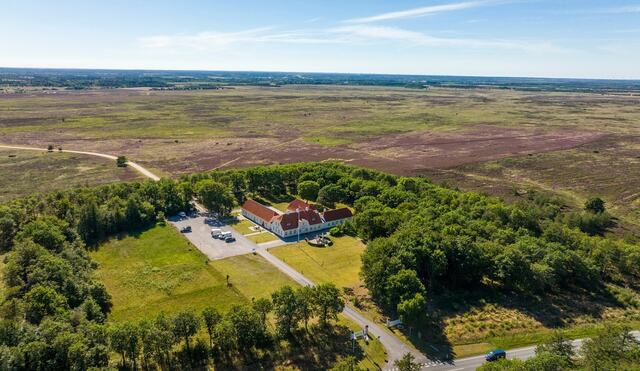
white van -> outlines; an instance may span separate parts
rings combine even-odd
[[[219,239],[224,240],[229,237],[232,237],[232,233],[228,231],[224,231],[226,232],[222,232],[216,237]]]
[[[214,238],[218,238],[222,231],[221,229],[214,228],[212,229],[211,230],[211,236]]]

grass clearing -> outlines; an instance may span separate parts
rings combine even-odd
[[[252,298],[266,295],[285,284],[295,285],[293,282],[261,258],[256,256],[242,256],[211,262],[194,247],[171,226],[158,226],[137,235],[111,240],[91,255],[99,265],[97,272],[98,279],[105,284],[113,299],[112,320],[126,320],[150,317],[162,311],[172,313],[185,309],[199,310],[208,305],[213,305],[221,311],[226,311],[231,305],[246,302]],[[231,278],[231,286],[227,288],[226,281],[227,273]]]
[[[353,287],[360,284],[359,272],[361,264],[360,257],[366,246],[358,239],[347,236],[341,237],[332,237],[333,245],[325,248],[314,247],[305,242],[277,247],[268,250],[273,254],[315,282],[320,283],[332,282],[339,287]]]

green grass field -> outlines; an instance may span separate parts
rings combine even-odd
[[[90,156],[55,152],[50,153],[22,150],[12,150],[0,148],[0,202],[37,193],[43,193],[80,186],[94,185],[142,178],[135,170],[127,168],[116,168],[115,162]]]
[[[274,241],[278,239],[278,237],[268,232],[263,232],[261,233],[247,236],[247,238],[256,243],[257,244],[267,242]]]
[[[231,221],[229,224],[238,232],[244,235],[252,233],[256,232],[250,229],[250,228],[255,226],[255,224],[250,221],[246,219],[242,219],[242,220]]]
[[[110,321],[136,320],[151,317],[162,311],[169,314],[184,310],[199,310],[211,304],[223,313],[233,304],[249,303],[254,298],[269,297],[273,291],[285,285],[298,285],[261,257],[252,254],[213,261],[209,261],[171,226],[157,226],[136,236],[130,236],[108,242],[91,255],[99,265],[96,275],[106,286],[113,299],[113,307]],[[300,350],[286,342],[280,342],[271,357],[279,362],[287,363],[287,359],[295,358],[295,364],[325,364],[323,357],[334,354],[311,340],[312,345],[304,350],[306,356],[321,358],[312,362],[304,359],[296,359]],[[385,349],[376,339],[367,343],[359,340],[359,346],[362,350],[361,366],[372,370],[384,365]],[[339,324],[355,330],[360,330],[352,323],[340,315]],[[230,284],[225,283],[228,275]],[[341,354],[346,350],[340,349]]]
[[[352,287],[360,284],[359,272],[361,264],[360,257],[365,248],[364,244],[359,240],[352,237],[345,236],[336,238],[332,236],[333,245],[329,247],[321,248],[311,246],[305,242],[277,247],[269,250],[273,254],[315,282],[320,283],[331,282],[335,284],[339,287]]]
[[[186,309],[198,310],[210,304],[224,312],[233,304],[248,302],[253,297],[269,296],[271,292],[286,284],[295,285],[293,282],[261,258],[253,255],[242,256],[211,262],[185,239],[171,226],[158,226],[135,237],[127,237],[110,241],[91,255],[100,264],[97,273],[98,279],[104,283],[113,298],[112,320],[137,319],[152,316],[161,311],[171,313]],[[226,286],[226,275],[230,276],[231,287]]]

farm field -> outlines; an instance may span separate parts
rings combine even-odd
[[[114,162],[103,159],[76,154],[54,152],[50,153],[20,150],[12,150],[0,148],[0,202],[2,202],[36,193],[50,192],[51,190],[64,189],[78,186],[95,185],[123,181],[142,179],[135,170],[127,168],[117,168]]]

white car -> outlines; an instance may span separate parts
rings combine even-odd
[[[220,229],[214,228],[212,229],[211,230],[211,236],[214,238],[220,238],[218,237],[222,234],[222,230]]]

